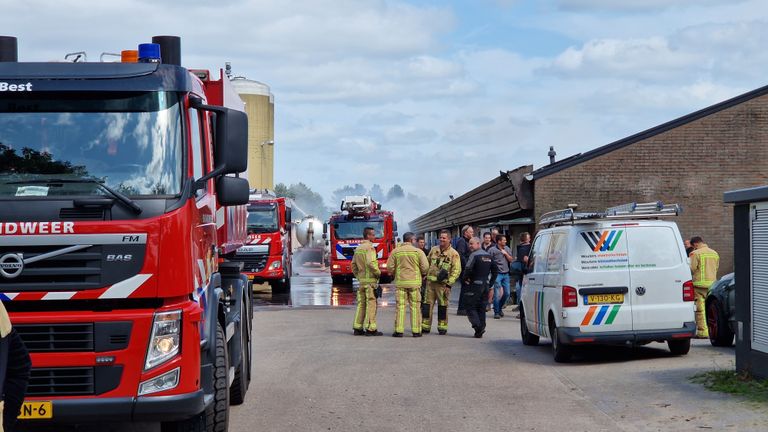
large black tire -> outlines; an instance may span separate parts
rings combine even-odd
[[[229,402],[228,373],[229,363],[224,330],[218,322],[216,326],[214,376],[214,401],[201,413],[193,418],[177,422],[165,422],[161,424],[161,432],[226,432],[228,428]]]
[[[291,280],[290,276],[286,276],[283,280],[279,280],[271,282],[270,283],[273,293],[286,293],[290,291],[291,287]]]
[[[569,362],[572,357],[572,351],[571,347],[566,345],[562,343],[559,338],[555,321],[554,317],[550,317],[549,323],[550,335],[552,340],[553,356],[555,361],[561,363]]]
[[[691,344],[691,339],[678,339],[674,340],[670,339],[671,340],[667,340],[668,347],[670,351],[674,355],[685,355],[689,352]]]
[[[241,405],[245,400],[249,382],[249,372],[251,364],[251,351],[250,328],[249,317],[246,305],[247,297],[243,297],[243,301],[241,306],[240,325],[239,324],[241,347],[241,353],[240,362],[235,368],[235,375],[234,380],[230,388],[230,405]]]
[[[538,335],[531,333],[527,327],[525,315],[523,310],[521,307],[520,312],[520,326],[521,336],[523,344],[529,346],[533,346],[538,345],[540,339]]]
[[[728,323],[723,306],[721,304],[717,299],[713,298],[706,306],[706,316],[710,341],[711,345],[721,347],[728,347],[732,346],[734,338],[734,334]]]
[[[344,276],[332,276],[332,283],[335,285],[348,285],[352,283],[352,280]]]

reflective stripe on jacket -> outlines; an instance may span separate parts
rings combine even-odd
[[[443,282],[450,286],[457,280],[461,273],[461,259],[458,252],[451,247],[442,252],[439,245],[432,248],[428,257],[429,267],[427,274],[427,280],[437,282],[437,276],[440,270],[445,269],[448,273],[448,280]]]
[[[422,279],[427,272],[429,265],[426,257],[422,251],[409,243],[403,243],[396,247],[391,253],[388,259],[387,264],[390,274],[394,276],[394,280],[396,287],[407,288],[420,288],[422,283]]]
[[[370,241],[365,240],[359,244],[354,253],[351,266],[353,274],[358,281],[362,283],[378,282],[381,272],[378,266],[377,253],[373,245]]]
[[[711,249],[705,244],[701,244],[699,248],[695,249],[690,256],[690,266],[692,274],[693,286],[701,288],[709,288],[717,279],[717,275],[719,264],[719,256],[717,252]]]

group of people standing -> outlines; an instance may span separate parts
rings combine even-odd
[[[490,283],[494,289],[488,291],[488,310],[492,304],[495,320],[504,317],[503,309],[511,297],[511,285],[515,285],[515,297],[512,303],[516,305],[519,301],[523,275],[528,265],[528,257],[531,246],[531,235],[525,231],[519,235],[519,241],[514,254],[507,244],[507,238],[494,228],[489,232],[484,233],[480,247],[491,256],[496,267],[497,275]],[[472,252],[470,242],[474,234],[473,228],[469,226],[463,226],[461,237],[457,241],[457,249],[462,256],[466,256],[465,262],[469,261],[469,256]],[[466,297],[461,295],[457,314],[462,315],[466,314],[466,305],[460,300]],[[463,283],[462,292],[469,288]]]
[[[391,253],[386,266],[395,285],[396,313],[393,337],[404,337],[406,312],[410,311],[412,337],[418,337],[431,332],[435,304],[437,315],[437,330],[440,335],[446,335],[448,328],[448,310],[451,288],[457,281],[462,282],[458,315],[466,315],[475,331],[475,337],[481,338],[485,331],[485,318],[489,303],[493,304],[494,318],[499,319],[504,316],[503,308],[510,296],[510,286],[514,275],[517,286],[515,298],[519,299],[519,282],[526,267],[530,245],[530,234],[520,235],[521,244],[517,246],[517,255],[506,244],[506,237],[496,232],[487,233],[490,239],[482,241],[474,235],[474,230],[468,226],[462,228],[462,236],[452,245],[450,231],[444,230],[439,233],[439,244],[428,250],[425,246],[425,239],[410,232],[404,234],[401,243]],[[380,273],[375,250],[372,244],[374,237],[374,228],[364,228],[364,240],[356,249],[352,262],[352,271],[360,284],[357,295],[357,305],[353,327],[353,335],[379,336],[384,334],[377,329],[376,317],[378,280]]]

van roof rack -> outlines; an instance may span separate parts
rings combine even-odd
[[[682,213],[682,207],[678,204],[670,204],[666,205],[659,201],[654,202],[642,203],[634,202],[607,208],[604,212],[575,212],[577,205],[570,205],[569,208],[554,211],[543,214],[540,219],[539,224],[546,227],[571,223],[572,224],[578,221],[609,219],[657,219],[661,217],[672,216],[676,216]]]

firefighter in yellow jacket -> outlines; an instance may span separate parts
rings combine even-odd
[[[408,232],[403,235],[403,242],[392,251],[386,265],[393,278],[396,289],[396,316],[393,337],[402,337],[404,332],[406,309],[406,303],[410,309],[411,321],[411,328],[413,337],[421,337],[421,287],[422,281],[428,270],[428,263],[425,253],[412,244],[415,234]]]
[[[461,274],[461,259],[457,251],[450,246],[450,231],[442,230],[439,236],[439,246],[432,247],[428,257],[429,267],[427,273],[427,285],[425,298],[422,307],[422,332],[429,333],[432,325],[432,312],[434,303],[438,302],[438,332],[442,335],[446,334],[448,326],[447,319],[447,312],[450,296],[450,288]]]
[[[696,311],[695,315],[697,326],[696,338],[708,338],[708,329],[706,321],[705,308],[705,301],[710,287],[716,281],[719,264],[719,254],[708,246],[701,237],[696,236],[689,241],[694,249],[690,256],[690,265],[695,294]]]
[[[352,261],[352,271],[359,284],[357,295],[357,304],[353,327],[353,335],[380,336],[383,334],[378,331],[376,322],[377,302],[375,294],[381,272],[378,266],[377,253],[372,243],[375,238],[375,229],[367,226],[363,231],[364,240],[356,249]]]

